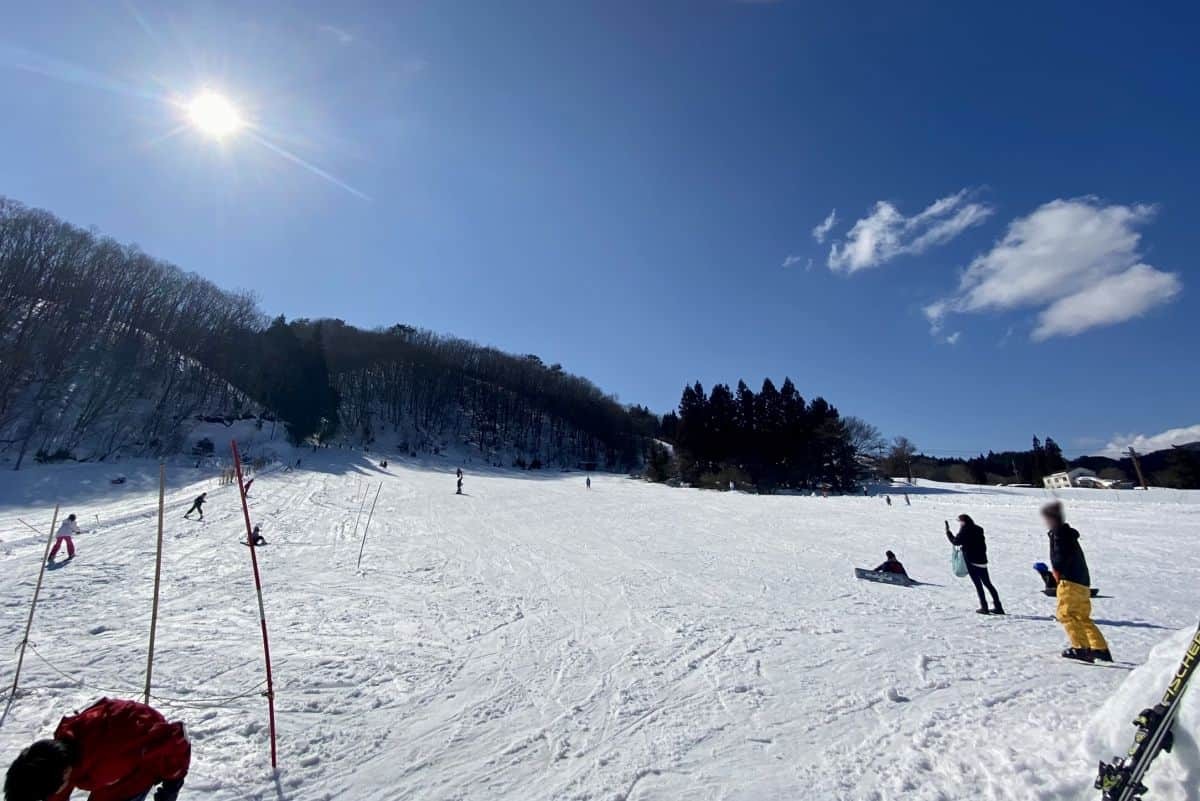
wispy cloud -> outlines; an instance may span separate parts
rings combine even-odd
[[[1178,276],[1142,263],[1138,248],[1141,234],[1136,229],[1154,217],[1154,207],[1147,205],[1102,205],[1095,197],[1052,201],[1010,224],[1004,236],[989,251],[973,260],[965,271],[955,294],[928,304],[924,310],[934,334],[939,334],[947,314],[1041,308],[1032,338],[1039,342],[1055,336],[1072,336],[1097,327],[1118,323],[1139,316],[1176,296],[1183,287]]]
[[[355,41],[354,35],[347,31],[339,27],[329,24],[320,24],[317,29],[331,36],[341,45],[349,45]]]
[[[812,229],[812,235],[818,244],[824,243],[828,235],[837,223],[837,214],[836,209],[833,209],[826,218]]]
[[[972,200],[972,190],[964,189],[956,193],[937,200],[916,215],[905,216],[889,201],[878,201],[869,215],[858,220],[842,240],[832,243],[827,262],[831,270],[849,273],[881,265],[901,255],[918,254],[949,241],[988,218],[993,209],[984,203]]]
[[[1183,445],[1200,441],[1200,424],[1171,429],[1152,435],[1136,434],[1116,435],[1100,450],[1095,454],[1115,458],[1125,455],[1131,446],[1140,453],[1144,454],[1159,450],[1164,450],[1176,445]]]
[[[788,255],[781,265],[785,268],[790,268],[801,262],[806,260],[807,257],[796,255]]]

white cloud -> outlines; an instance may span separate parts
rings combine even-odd
[[[1126,455],[1128,448],[1132,447],[1141,454],[1167,449],[1174,445],[1183,445],[1194,442],[1200,441],[1200,424],[1172,429],[1150,436],[1139,434],[1115,435],[1096,455],[1108,456],[1114,458]]]
[[[961,336],[961,331],[957,331],[945,337],[945,343],[952,346],[956,344],[959,340]]]
[[[963,274],[955,294],[927,305],[924,310],[935,334],[940,330],[947,314],[1030,308],[1041,308],[1033,338],[1038,342],[1054,336],[1071,336],[1096,327],[1118,323],[1140,315],[1176,296],[1182,287],[1178,277],[1142,263],[1138,248],[1141,236],[1136,228],[1153,218],[1153,205],[1104,205],[1091,197],[1048,202],[1027,216],[1013,221],[1003,237],[986,253],[973,260]]]
[[[914,216],[906,217],[891,202],[878,201],[869,215],[857,221],[843,240],[832,244],[827,262],[830,269],[849,273],[883,264],[901,255],[920,253],[951,240],[969,228],[985,220],[992,212],[991,206],[970,200],[971,190],[963,189],[955,194],[939,199]]]
[[[805,260],[807,257],[796,255],[788,255],[781,265],[785,268],[789,268]]]
[[[1031,335],[1035,341],[1041,341],[1057,335],[1072,336],[1094,327],[1113,324],[1137,317],[1154,307],[1170,300],[1183,288],[1176,274],[1162,272],[1140,262],[1122,273],[1105,278],[1073,295],[1058,300],[1039,315],[1039,323]]]
[[[812,236],[819,244],[824,242],[830,232],[837,223],[837,216],[836,209],[833,209],[825,219],[812,229]]]

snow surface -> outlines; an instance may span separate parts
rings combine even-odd
[[[1200,609],[1200,492],[1062,490],[1103,593],[1095,611],[1119,660],[1149,664],[1141,669],[1064,663],[1057,655],[1065,642],[1031,564],[1047,556],[1036,512],[1047,492],[921,483],[905,506],[900,487],[884,488],[894,498],[759,496],[674,489],[598,474],[589,492],[580,473],[467,472],[464,497],[455,496],[454,462],[393,459],[388,470],[351,451],[300,452],[302,469],[263,471],[252,489],[251,512],[272,545],[259,551],[278,693],[280,772],[269,770],[261,645],[245,532],[234,488],[219,488],[212,472],[170,465],[155,691],[157,707],[188,724],[195,756],[184,798],[237,799],[605,800],[692,799],[1092,799],[1095,761],[1125,751],[1133,712],[1156,701]],[[0,729],[0,762],[101,694],[141,697],[152,588],[157,466],[148,462],[38,467],[0,477],[0,642],[9,656],[20,638],[55,500],[80,516],[79,557],[47,575],[19,691]],[[965,510],[987,529],[994,579],[1011,614],[1003,620],[977,616],[970,582],[952,577],[941,522]],[[1152,769],[1153,800],[1195,801],[1199,774],[1200,693],[1193,689],[1180,722],[1181,746]],[[925,585],[912,589],[855,581],[853,567],[874,567],[889,547]],[[360,572],[355,516],[383,482]],[[210,491],[204,523],[180,519],[192,497]],[[6,657],[0,679],[7,687],[16,658]]]

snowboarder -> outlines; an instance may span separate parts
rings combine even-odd
[[[977,611],[980,614],[1005,614],[997,592],[990,580],[988,568],[987,551],[984,529],[976,524],[968,514],[960,514],[957,519],[960,523],[960,528],[957,534],[952,534],[948,521],[945,521],[945,534],[950,543],[961,548],[967,565],[968,573],[977,591],[980,607]],[[984,588],[990,592],[993,602],[992,610],[988,609]]]
[[[73,512],[63,522],[56,533],[55,542],[49,554],[48,561],[53,562],[61,546],[65,544],[69,559],[73,559],[75,555],[75,548],[72,537],[81,533],[76,521],[76,516]]]
[[[886,558],[885,562],[875,568],[875,572],[895,573],[907,577],[907,573],[902,563],[898,561],[894,553],[889,549],[885,554]]]
[[[67,801],[74,789],[89,791],[91,801],[132,801],[145,798],[156,785],[160,785],[154,796],[154,801],[175,801],[188,773],[191,749],[182,724],[169,722],[157,710],[135,701],[104,698],[81,713],[61,720],[52,739],[37,741],[22,751],[8,769],[5,782],[5,801]]]
[[[185,514],[183,518],[188,519],[193,512],[197,512],[199,515],[199,520],[203,520],[203,512],[202,508],[206,500],[207,493],[204,492],[194,499],[193,504]]]
[[[249,544],[255,547],[268,544],[264,537],[262,536],[260,531],[261,527],[260,524],[256,524],[253,529],[250,539]]]
[[[1057,618],[1063,626],[1070,641],[1070,647],[1063,651],[1062,657],[1091,663],[1097,660],[1111,663],[1112,657],[1108,644],[1091,617],[1090,573],[1085,556],[1079,542],[1079,532],[1066,523],[1062,503],[1055,501],[1043,507],[1041,513],[1048,530],[1050,561],[1053,575],[1057,582]]]

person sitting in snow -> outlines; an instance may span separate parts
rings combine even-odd
[[[188,519],[193,512],[198,512],[200,520],[203,520],[203,512],[202,508],[206,500],[207,493],[204,492],[194,499],[193,504],[185,514],[183,518]]]
[[[53,562],[61,546],[65,544],[67,549],[68,559],[75,558],[75,548],[72,537],[81,533],[76,521],[76,516],[73,512],[63,521],[55,535],[55,542],[49,554],[48,561]]]
[[[902,564],[891,550],[887,550],[885,555],[887,560],[875,568],[875,572],[895,573],[907,577],[907,572]]]
[[[261,528],[260,524],[256,524],[253,529],[250,539],[250,544],[256,547],[261,545],[265,545],[269,544],[261,534],[260,529]]]
[[[68,801],[74,789],[90,791],[89,801],[142,801],[157,784],[154,801],[176,801],[189,769],[191,750],[182,723],[171,723],[157,710],[135,701],[104,698],[79,714],[61,719],[52,739],[37,741],[19,754],[7,771],[4,788],[6,801]]]

